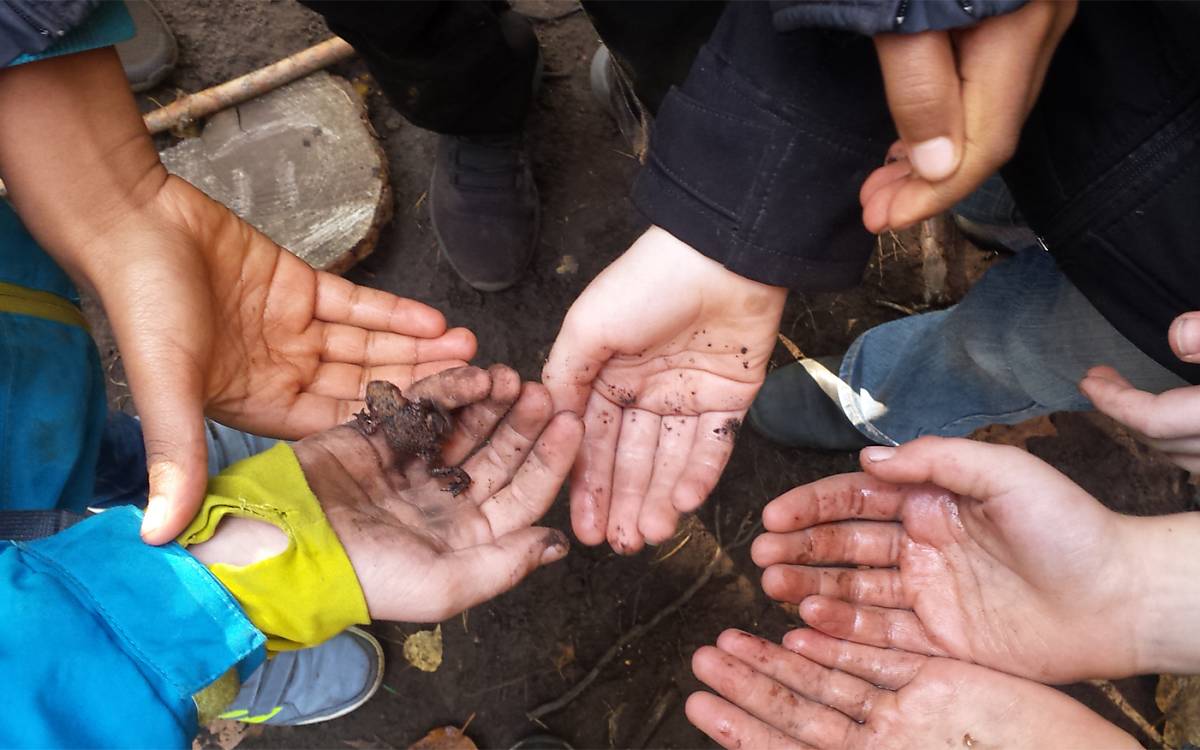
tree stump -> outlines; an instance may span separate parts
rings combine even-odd
[[[392,206],[386,158],[370,125],[364,103],[347,81],[321,71],[210,117],[199,138],[188,139],[160,154],[168,170],[192,183],[316,269],[342,273],[374,250],[381,227],[391,218]]]

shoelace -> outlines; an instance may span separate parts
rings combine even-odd
[[[523,159],[520,134],[516,135],[457,137],[456,155],[452,179],[457,186],[477,190],[512,190],[523,167]]]

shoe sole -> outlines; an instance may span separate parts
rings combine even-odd
[[[339,718],[356,710],[372,698],[381,686],[384,673],[384,653],[381,645],[377,639],[369,633],[356,626],[352,626],[346,629],[361,640],[370,644],[376,656],[378,667],[372,685],[358,699],[329,713],[318,715],[290,725],[295,726],[300,726],[323,722]]]

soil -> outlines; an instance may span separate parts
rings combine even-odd
[[[731,462],[714,494],[673,540],[631,558],[574,544],[566,560],[541,570],[514,591],[442,624],[446,660],[435,673],[420,672],[405,663],[400,644],[418,626],[380,623],[372,627],[389,652],[383,689],[366,705],[344,718],[303,728],[253,728],[243,740],[242,747],[405,747],[436,726],[470,724],[466,733],[483,747],[507,747],[523,736],[548,730],[579,747],[706,747],[712,744],[683,718],[682,703],[699,686],[688,666],[692,652],[732,626],[777,639],[798,623],[793,615],[764,597],[745,543],[765,502],[797,484],[856,468],[855,456],[779,448],[743,429]],[[590,280],[641,233],[646,225],[626,196],[638,164],[613,122],[589,94],[588,65],[599,41],[583,13],[535,23],[549,72],[527,124],[544,213],[537,259],[523,282],[503,293],[481,294],[463,283],[439,255],[428,217],[426,196],[436,137],[409,124],[390,107],[356,59],[332,69],[366,91],[371,118],[390,162],[396,212],[373,254],[346,275],[354,281],[428,302],[444,311],[451,324],[470,327],[480,340],[477,363],[506,362],[535,380],[568,306]],[[141,100],[147,109],[174,97],[176,88],[192,92],[259,67],[329,36],[320,18],[293,2],[156,0],[181,45],[179,67],[167,84]],[[1108,421],[1092,415],[1061,414],[1035,424],[987,431],[989,439],[1024,444],[1114,507],[1127,512],[1162,513],[1193,507],[1196,487]],[[841,294],[792,295],[781,330],[808,355],[837,354],[868,327],[928,306],[915,238],[885,239],[861,286]],[[948,303],[993,259],[956,240],[951,243]],[[612,646],[633,630],[627,642],[576,699],[534,724],[526,713],[561,696],[586,675]],[[1154,676],[1119,682],[1127,697],[1153,722],[1161,716],[1153,703]],[[1144,741],[1145,737],[1090,685],[1066,689]],[[114,406],[129,408],[114,350],[102,324],[97,335],[112,374]],[[532,15],[555,16],[572,6],[547,2],[520,2],[519,9]],[[569,530],[564,496],[543,523]],[[654,617],[697,582],[701,584],[689,600],[650,626]],[[792,358],[781,346],[773,364],[786,364]],[[713,562],[719,542],[728,552]]]

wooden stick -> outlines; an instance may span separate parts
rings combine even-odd
[[[352,56],[355,50],[349,43],[339,37],[334,37],[257,70],[224,83],[183,97],[166,106],[148,113],[143,118],[151,134],[161,133],[182,124],[202,118],[221,110],[241,103]]]
[[[1159,746],[1165,746],[1164,739],[1160,733],[1150,723],[1123,695],[1120,691],[1112,682],[1102,679],[1088,680],[1088,683],[1097,688],[1128,718],[1154,743]]]

